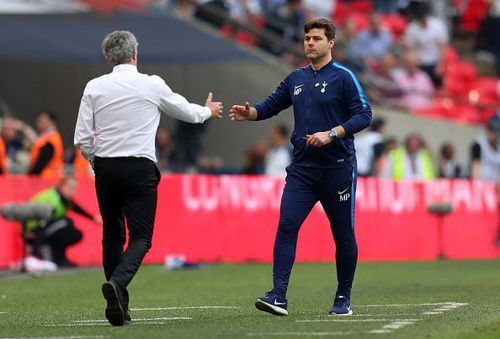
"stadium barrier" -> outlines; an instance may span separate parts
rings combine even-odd
[[[479,259],[499,257],[500,251],[496,244],[498,220],[497,198],[494,184],[489,182],[462,180],[438,180],[430,182],[396,181],[374,178],[359,178],[356,195],[357,208],[355,217],[360,261],[371,261],[435,260],[442,256],[449,259]],[[261,176],[164,175],[159,188],[159,200],[152,248],[145,259],[149,263],[163,263],[167,254],[182,254],[191,262],[271,262],[274,236],[276,232],[281,194],[284,183],[283,179]],[[297,255],[297,262],[333,261],[332,236],[321,206],[317,203],[300,231]],[[73,213],[76,225],[84,232],[84,240],[69,250],[68,257],[82,265],[93,265],[101,263],[101,227]],[[20,176],[0,177],[0,204],[27,201],[34,193],[54,183],[35,178]],[[0,218],[0,267],[6,267],[20,258],[21,250],[20,225]],[[98,209],[94,189],[93,178],[82,178],[75,200],[90,211],[97,213]],[[428,205],[435,203],[450,203],[454,210],[449,214],[441,217],[428,212]]]

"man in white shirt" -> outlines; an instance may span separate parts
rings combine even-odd
[[[268,153],[266,157],[265,164],[265,174],[271,176],[275,176],[285,178],[286,176],[286,167],[290,165],[292,160],[292,151],[289,145],[288,134],[288,130],[286,126],[282,125],[277,125],[272,128],[271,133],[271,137],[272,147]]]
[[[385,119],[380,118],[373,119],[369,130],[354,140],[355,147],[357,155],[356,157],[357,161],[357,168],[359,176],[369,176],[374,174],[375,165],[378,159],[382,156],[384,144],[385,124]]]
[[[445,23],[439,19],[429,15],[429,9],[428,4],[422,4],[416,12],[415,20],[408,24],[404,37],[407,47],[414,51],[419,67],[430,76],[435,87],[440,88],[442,84],[444,68],[443,59],[444,54],[447,47],[449,38],[447,29]]]
[[[103,264],[107,282],[102,285],[102,292],[107,302],[106,318],[114,326],[122,326],[130,321],[128,310],[128,293],[126,288],[136,273],[151,244],[157,201],[157,187],[160,180],[160,174],[155,164],[155,135],[159,124],[161,112],[178,119],[193,123],[201,123],[213,117],[221,117],[223,107],[221,102],[212,102],[212,93],[209,94],[204,106],[190,103],[182,96],[172,91],[160,77],[139,73],[137,69],[137,41],[134,35],[127,31],[116,31],[107,35],[102,42],[102,50],[107,61],[113,68],[112,72],[92,80],[86,85],[81,102],[75,131],[74,142],[94,168],[96,191],[103,222]],[[123,251],[125,240],[125,219],[128,228],[129,236],[128,247]]]

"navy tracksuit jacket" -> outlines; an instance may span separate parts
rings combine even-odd
[[[336,259],[338,284],[336,295],[342,295],[350,298],[350,294],[357,260],[357,248],[354,232],[354,213],[356,170],[356,161],[353,135],[369,126],[372,116],[372,112],[365,95],[355,75],[347,68],[333,61],[316,71],[310,66],[299,68],[286,77],[269,97],[253,106],[257,111],[257,120],[266,119],[293,105],[295,124],[291,139],[293,146],[293,162],[287,169],[286,183],[281,203],[279,224],[274,247],[274,265],[273,269],[274,291],[285,296],[295,256],[296,243],[300,227],[315,204],[320,201],[329,219],[336,246]],[[322,131],[327,131],[340,124],[346,132],[346,137],[336,139],[327,145],[320,147],[307,146],[304,136]]]

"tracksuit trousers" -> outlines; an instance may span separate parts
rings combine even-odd
[[[284,296],[287,290],[292,267],[295,259],[297,240],[300,227],[316,203],[320,202],[329,220],[336,247],[335,258],[336,262],[338,286],[336,295],[343,295],[349,299],[353,282],[357,261],[357,247],[354,229],[354,217],[356,182],[356,168],[351,166],[338,168],[317,168],[301,166],[293,164],[287,168],[286,182],[281,202],[279,223],[274,246],[274,255],[273,278],[274,286],[273,291]]]

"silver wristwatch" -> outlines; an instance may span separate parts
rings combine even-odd
[[[335,129],[331,129],[328,133],[328,135],[333,141],[336,137],[337,139],[337,131],[336,133]]]

